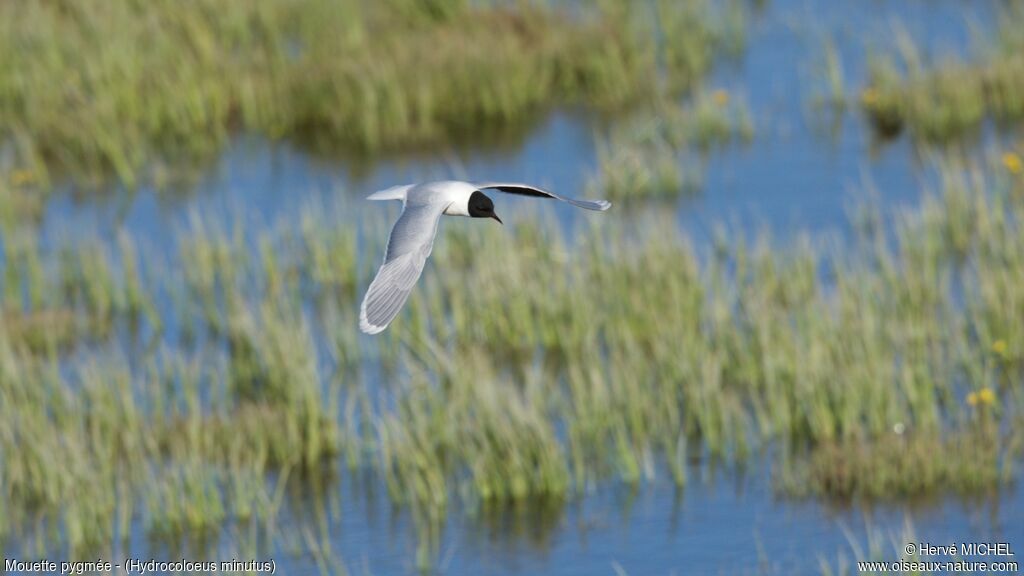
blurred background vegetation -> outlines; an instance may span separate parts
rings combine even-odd
[[[618,109],[666,90],[674,94],[696,83],[721,49],[742,50],[743,14],[739,1],[713,11],[702,3],[661,1],[640,11],[620,0],[562,6],[552,3],[475,4],[444,0],[273,0],[258,3],[214,0],[181,3],[163,0],[154,2],[53,2],[5,3],[0,34],[6,63],[0,75],[0,121],[22,156],[41,175],[60,168],[95,177],[109,171],[128,184],[136,184],[149,163],[208,158],[223,148],[231,134],[246,130],[272,138],[291,138],[317,146],[342,146],[371,151],[422,146],[522,124],[540,110],[560,104],[581,103],[600,109]]]
[[[377,486],[408,517],[416,543],[403,568],[438,569],[450,516],[517,518],[528,509],[531,534],[556,530],[565,506],[610,485],[638,489],[666,480],[680,493],[710,469],[757,470],[770,496],[789,502],[867,503],[990,497],[1019,507],[1024,397],[1024,172],[1019,122],[1024,116],[1024,9],[1001,4],[989,35],[965,54],[937,59],[897,27],[894,49],[864,55],[861,76],[848,73],[832,37],[815,47],[821,65],[807,114],[849,116],[872,144],[906,138],[930,175],[910,206],[860,193],[841,239],[797,231],[783,240],[726,222],[705,222],[709,237],[697,238],[680,223],[688,200],[703,193],[714,153],[770,155],[779,147],[750,102],[766,99],[767,86],[721,87],[714,72],[739,65],[749,50],[773,51],[770,40],[752,46],[751,33],[767,3],[734,1],[473,2],[462,0],[192,0],[0,2],[0,484],[0,543],[16,557],[115,555],[142,551],[219,558],[289,554],[325,574],[346,571],[329,523],[340,480]],[[529,133],[560,109],[591,118],[595,164],[568,194],[613,198],[608,216],[579,221],[541,205],[514,212],[508,228],[448,225],[409,308],[380,339],[363,338],[355,329],[358,298],[372,276],[394,211],[364,209],[344,190],[329,204],[310,198],[267,222],[200,204],[169,238],[121,224],[97,232],[58,234],[90,200],[115,191],[192,190],[240,137],[287,143],[305,154],[357,163],[413,150],[444,164],[454,142],[474,149]],[[80,199],[68,212],[55,209],[67,194]],[[751,195],[780,193],[768,178]],[[788,86],[782,98],[801,99],[800,86]]]

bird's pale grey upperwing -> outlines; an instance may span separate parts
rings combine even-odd
[[[420,276],[431,251],[441,215],[479,218],[486,217],[500,221],[493,209],[493,203],[481,194],[480,189],[492,189],[507,193],[556,199],[584,209],[602,211],[610,208],[610,203],[603,200],[592,201],[569,198],[536,187],[513,183],[492,183],[474,184],[458,181],[447,181],[393,187],[371,194],[369,200],[403,200],[403,211],[391,231],[383,262],[362,301],[360,312],[360,330],[370,334],[376,334],[386,329],[400,311]],[[475,193],[477,202],[470,205]]]
[[[431,252],[439,220],[445,204],[408,203],[390,233],[384,261],[364,297],[360,312],[360,329],[366,333],[375,334],[383,331],[398,314],[416,283]]]

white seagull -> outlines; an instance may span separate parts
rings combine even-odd
[[[360,316],[360,329],[367,334],[376,334],[384,331],[400,311],[418,279],[431,252],[441,215],[489,218],[502,222],[494,210],[494,203],[481,190],[490,189],[513,194],[557,199],[587,210],[605,211],[612,205],[606,200],[591,201],[568,198],[528,185],[512,183],[471,183],[459,181],[444,181],[392,187],[369,195],[368,200],[402,200],[404,209],[391,231],[383,263],[369,287],[361,305]]]

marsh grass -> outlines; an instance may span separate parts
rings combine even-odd
[[[402,0],[368,3],[355,0],[276,0],[256,5],[200,0],[183,11],[175,1],[138,2],[122,0],[87,6],[64,2],[6,3],[0,9],[0,51],[8,56],[0,73],[0,138],[11,144],[19,160],[44,184],[56,174],[71,172],[78,181],[104,181],[110,174],[129,188],[147,180],[159,182],[182,167],[213,157],[236,131],[290,139],[317,149],[376,151],[444,143],[472,131],[485,133],[520,124],[548,106],[581,104],[613,111],[667,89],[676,93],[696,85],[719,54],[742,50],[745,23],[744,6],[738,0],[719,7],[703,0],[661,1],[639,7],[620,0],[590,4],[582,11],[555,2],[473,3],[456,0],[421,3]]]
[[[669,217],[641,216],[632,222],[598,218],[569,232],[544,218],[510,219],[509,227],[447,225],[418,289],[383,341],[356,337],[359,287],[367,284],[375,263],[356,257],[383,249],[353,227],[337,228],[329,212],[317,206],[269,227],[215,224],[197,216],[168,262],[139,252],[137,238],[42,246],[28,233],[5,236],[6,283],[0,329],[0,486],[4,511],[2,527],[20,547],[48,541],[75,553],[113,544],[139,527],[158,541],[251,528],[272,542],[281,508],[279,488],[345,464],[380,475],[392,502],[409,509],[422,538],[421,564],[428,565],[454,501],[477,510],[542,502],[554,507],[605,481],[639,486],[663,477],[683,488],[694,465],[743,463],[753,454],[774,454],[776,485],[785,495],[869,499],[931,494],[987,492],[1005,483],[1020,463],[1024,334],[1015,319],[1024,308],[1024,182],[1004,168],[998,155],[985,165],[939,159],[938,184],[917,206],[864,226],[850,244],[821,249],[810,237],[787,244],[724,234],[715,248],[699,252]],[[58,309],[79,324],[108,327],[74,332],[63,344],[36,345],[25,325]],[[151,339],[141,352],[130,345],[132,330]],[[478,258],[479,245],[506,257]],[[366,358],[381,360],[369,371]]]
[[[649,111],[645,111],[618,125],[597,142],[598,170],[588,185],[594,194],[622,201],[628,206],[652,199],[673,199],[698,192],[703,182],[703,160],[711,149],[735,143],[749,143],[755,133],[752,115],[744,99],[723,89],[711,90],[700,89],[680,105],[670,99],[660,101]]]
[[[815,495],[841,499],[897,500],[928,496],[933,486],[942,485],[952,492],[964,495],[994,493],[1011,478],[1014,459],[1004,460],[1003,445],[990,423],[983,423],[963,431],[954,432],[946,437],[915,435],[908,436],[896,432],[869,442],[851,441],[823,445],[815,449],[806,462],[790,467],[782,466],[777,485],[782,492],[792,495]]]
[[[975,57],[967,61],[950,57],[940,60],[932,60],[923,55],[904,32],[898,34],[899,55],[876,55],[870,60],[868,86],[860,93],[860,105],[876,130],[882,136],[892,136],[905,129],[921,141],[943,143],[978,131],[987,118],[1001,124],[1017,123],[1024,117],[1024,57],[1019,31],[1024,27],[1024,11],[1014,4],[1001,8],[1000,30],[995,40],[979,48]]]

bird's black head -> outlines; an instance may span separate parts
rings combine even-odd
[[[474,191],[471,195],[468,202],[468,212],[471,217],[478,218],[492,218],[501,223],[501,219],[497,216],[494,210],[494,205],[491,199],[479,191]]]

